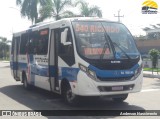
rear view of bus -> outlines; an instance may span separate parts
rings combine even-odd
[[[76,59],[79,65],[80,70],[77,77],[78,94],[84,96],[107,96],[111,97],[115,101],[122,101],[126,99],[129,93],[138,92],[141,90],[142,84],[142,77],[143,79],[142,70],[142,63],[140,55],[135,44],[134,40],[132,36],[128,30],[123,24],[114,22],[102,21],[101,20],[97,21],[82,21],[72,21],[73,28],[76,46],[77,51],[78,55]]]

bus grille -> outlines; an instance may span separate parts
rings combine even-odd
[[[133,76],[129,76],[131,77],[118,77],[112,78],[108,78],[96,77],[101,81],[116,81],[114,82],[123,81],[127,81],[131,80]]]
[[[99,91],[102,92],[109,92],[120,91],[124,91],[133,90],[134,86],[134,84],[129,85],[121,86],[124,87],[120,90],[113,90],[113,87],[115,86],[98,86]]]

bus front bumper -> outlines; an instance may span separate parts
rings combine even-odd
[[[74,94],[82,96],[107,96],[114,95],[125,94],[139,92],[141,91],[143,79],[143,75],[142,73],[134,80],[117,82],[115,81],[101,81],[99,82],[95,81],[83,73],[81,72],[78,76],[77,82],[71,83],[72,90]],[[83,74],[83,78],[82,76]]]

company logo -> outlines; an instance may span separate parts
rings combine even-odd
[[[2,116],[11,116],[11,114],[12,116],[11,111],[2,111]]]
[[[147,1],[143,2],[142,7],[142,14],[157,14],[158,6],[156,2],[152,0],[145,0]]]

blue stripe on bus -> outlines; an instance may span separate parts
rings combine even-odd
[[[27,66],[27,63],[14,62],[10,62],[10,68],[13,70],[26,70]]]
[[[60,80],[65,79],[63,78],[70,80],[68,81],[72,81],[77,80],[77,76],[79,71],[79,68],[63,67],[61,68],[61,72],[59,78],[60,79],[62,79]]]
[[[48,76],[48,65],[40,65],[30,64],[31,70],[31,74],[34,74],[44,76]],[[15,62],[10,62],[10,66],[12,70],[13,70],[27,71],[28,65],[27,67],[27,63],[17,62],[19,63]],[[53,71],[50,72],[52,73],[51,76],[53,76],[54,73],[51,72]],[[53,69],[55,68],[53,67],[50,69],[52,70]]]
[[[88,68],[96,73],[97,76],[103,78],[116,78],[121,77],[119,78],[124,77],[129,77],[134,75],[135,71],[139,66],[137,63],[136,65],[131,68],[132,69],[122,70],[101,70],[91,65],[90,64]]]
[[[32,64],[30,65],[31,69],[31,75],[37,75],[47,77],[55,77],[56,75],[56,67],[53,65],[47,66],[49,65],[40,65]],[[79,68],[62,67],[61,67],[58,68],[61,69],[61,75],[59,77],[60,81],[61,80],[64,78],[68,79],[70,81],[77,80],[77,75],[79,71]],[[14,70],[27,71],[27,63],[23,63],[19,62],[18,64],[18,68],[17,68]],[[17,62],[13,62],[11,63],[15,65],[16,63]],[[30,77],[33,78],[33,77],[34,76]]]
[[[50,65],[49,68],[49,76],[51,77],[55,77],[56,75],[56,67],[54,65]]]

